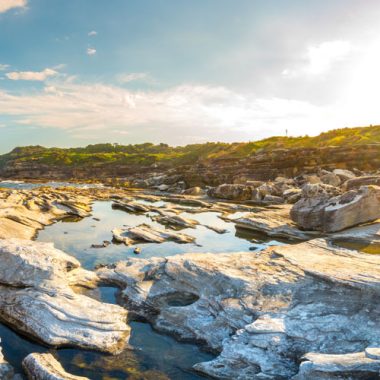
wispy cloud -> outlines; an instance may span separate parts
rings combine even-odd
[[[283,76],[294,77],[304,75],[309,75],[314,76],[324,74],[330,71],[336,63],[343,60],[352,50],[352,44],[347,41],[338,40],[334,41],[329,41],[313,46],[309,46],[303,59],[304,63],[294,68],[283,70]]]
[[[0,71],[4,71],[8,69],[9,67],[9,65],[5,64],[0,64]]]
[[[183,140],[184,136],[202,136],[210,141],[229,133],[231,139],[235,136],[250,135],[254,138],[275,134],[288,128],[293,134],[302,134],[308,124],[308,132],[312,133],[314,127],[320,129],[321,117],[325,114],[323,110],[306,102],[279,98],[259,99],[251,94],[240,94],[223,87],[215,87],[199,85],[185,85],[161,91],[131,91],[124,88],[99,84],[94,85],[59,82],[48,86],[40,93],[17,95],[6,92],[0,92],[0,108],[3,115],[11,116],[14,121],[20,124],[70,130],[71,135],[83,135],[96,132],[105,138],[109,138],[109,131],[122,131],[133,138],[137,133],[140,137],[149,140],[162,135],[163,128],[166,132],[166,140],[176,143]]]
[[[146,73],[140,72],[136,73],[131,73],[121,74],[117,76],[118,81],[121,83],[127,83],[135,81],[149,81],[149,82],[153,81],[151,77]]]
[[[44,81],[48,78],[59,74],[58,73],[57,71],[49,68],[47,68],[42,71],[38,72],[29,71],[21,72],[9,72],[5,74],[8,79],[12,80],[39,81]]]
[[[88,35],[88,36],[93,37],[91,36],[96,36],[98,34],[97,31],[93,30],[89,32]]]
[[[97,52],[98,51],[94,48],[87,48],[87,55],[92,56],[96,54]]]
[[[25,8],[27,5],[27,0],[0,0],[0,13],[3,13],[8,11],[14,8]]]

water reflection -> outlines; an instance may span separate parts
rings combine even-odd
[[[94,203],[92,217],[86,218],[75,223],[59,222],[40,232],[37,239],[39,241],[54,242],[56,247],[78,258],[86,269],[92,269],[98,264],[114,263],[129,257],[135,257],[134,247],[128,247],[122,244],[112,244],[104,248],[92,248],[91,245],[100,245],[105,241],[112,241],[112,230],[117,227],[134,226],[144,223],[160,228],[164,226],[152,220],[154,213],[140,214],[128,213],[124,211],[112,209],[111,202],[98,202]],[[138,257],[147,258],[161,256],[161,257],[188,252],[212,252],[210,253],[248,251],[252,246],[256,250],[260,250],[270,245],[283,244],[279,241],[269,238],[263,235],[244,230],[236,230],[234,223],[222,220],[217,212],[206,212],[198,214],[183,212],[181,216],[197,220],[202,224],[215,226],[227,230],[226,234],[220,234],[202,225],[192,228],[185,228],[180,231],[196,238],[196,244],[178,244],[174,242],[165,242],[161,244],[140,243],[141,252]]]

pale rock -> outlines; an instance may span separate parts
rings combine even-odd
[[[64,370],[60,363],[56,360],[52,354],[48,353],[32,353],[25,358],[22,363],[24,370],[27,375],[28,379],[33,380],[91,380],[86,377],[75,376],[68,373]]]

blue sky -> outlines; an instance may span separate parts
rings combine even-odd
[[[245,141],[285,133],[286,128],[291,135],[316,134],[326,129],[380,123],[380,115],[376,91],[380,84],[378,69],[380,62],[380,2],[375,0],[201,0],[0,0],[0,152],[5,152],[16,146],[34,144],[53,146],[80,146],[98,142],[138,143],[147,141],[177,144],[211,141]]]

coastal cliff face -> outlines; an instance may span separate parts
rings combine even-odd
[[[279,176],[292,177],[302,173],[313,172],[319,169],[356,169],[366,171],[372,171],[380,169],[380,144],[364,144],[351,146],[312,148],[278,149],[260,152],[245,158],[194,159],[193,163],[185,165],[167,162],[149,165],[143,164],[126,164],[97,162],[84,165],[44,164],[34,160],[10,160],[0,165],[0,177],[6,179],[42,179],[57,180],[78,179],[95,180],[99,179],[116,178],[124,179],[128,181],[144,180],[152,176],[165,175],[172,178],[176,182],[183,181],[185,187],[202,186],[214,186],[224,183],[244,183],[250,180],[259,180],[264,181],[271,180]]]

